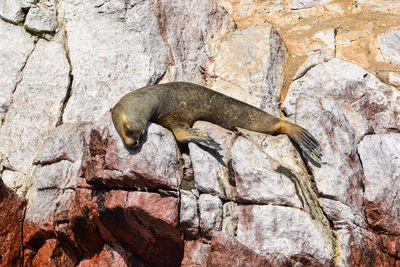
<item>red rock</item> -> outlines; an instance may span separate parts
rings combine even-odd
[[[32,262],[32,266],[36,267],[40,267],[45,266],[43,267],[60,266],[74,266],[74,261],[65,253],[56,239],[49,239],[39,250],[34,257]]]
[[[85,259],[81,261],[77,267],[102,267],[106,266],[111,267],[127,267],[131,266],[140,267],[146,267],[149,265],[144,264],[141,260],[137,259],[133,254],[116,245],[112,246],[107,244],[105,244],[103,249],[97,254],[93,257],[89,259]]]
[[[160,126],[155,124],[149,124],[146,130],[146,134],[142,137],[140,146],[134,150],[129,150],[124,146],[120,137],[116,131],[112,123],[110,114],[108,112],[105,117],[93,126],[88,136],[86,136],[84,144],[85,148],[82,165],[82,172],[88,183],[98,188],[106,188],[115,189],[119,188],[128,189],[141,189],[145,188],[156,189],[177,189],[179,180],[182,176],[182,170],[180,166],[179,154],[175,140],[171,132]]]
[[[184,257],[182,261],[181,266],[182,267],[205,267],[206,265],[210,245],[202,242],[201,239],[200,240],[186,241],[185,240]]]
[[[152,266],[179,266],[183,256],[183,242],[178,223],[178,199],[170,196],[164,197],[156,193],[118,191],[101,192],[97,198],[99,218],[102,224],[119,243],[123,244],[130,250],[147,262]]]
[[[22,225],[24,217],[26,205],[26,201],[20,198],[10,189],[6,186],[0,178],[0,266],[22,266],[23,262],[22,239]]]
[[[68,227],[70,228],[73,234],[74,240],[79,244],[79,248],[82,249],[82,254],[89,258],[102,249],[105,241],[101,235],[96,222],[93,217],[97,206],[92,196],[92,190],[79,188],[76,191],[74,200],[71,211],[71,216]]]
[[[282,255],[271,255],[269,259],[258,254],[253,250],[244,245],[237,240],[221,232],[215,232],[212,239],[211,244],[209,255],[207,261],[207,266],[212,267],[223,267],[227,266],[234,267],[234,266],[241,267],[245,266],[252,267],[287,266],[291,266],[290,260]]]

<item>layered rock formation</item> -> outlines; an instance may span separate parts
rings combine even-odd
[[[349,4],[344,1],[283,1],[278,4],[266,1],[97,1],[5,0],[0,2],[0,114],[1,118],[0,139],[0,266],[361,266],[400,266],[399,224],[400,132],[399,50],[398,45],[400,19],[393,14],[400,9],[397,1],[359,1]],[[198,122],[193,126],[211,135],[224,148],[219,152],[206,150],[194,144],[178,145],[171,132],[154,123],[149,123],[139,149],[126,150],[112,124],[109,110],[121,96],[142,86],[170,81],[188,81],[202,84],[304,126],[320,141],[323,156],[320,169],[310,165],[286,135],[269,136],[240,129],[235,133],[206,122]]]

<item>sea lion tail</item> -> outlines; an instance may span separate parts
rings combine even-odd
[[[301,149],[303,151],[303,155],[314,165],[321,168],[320,162],[322,155],[320,145],[316,139],[305,129],[299,126],[285,121],[281,127],[282,132],[286,133]]]

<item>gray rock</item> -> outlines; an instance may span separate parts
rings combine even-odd
[[[6,21],[16,24],[18,24],[24,21],[25,17],[20,4],[18,0],[4,0],[0,1],[0,18]]]
[[[158,81],[165,72],[169,63],[168,48],[162,37],[156,15],[152,5],[149,1],[143,1],[125,9],[124,1],[105,1],[104,4],[85,1],[79,4],[71,0],[61,2],[59,11],[67,33],[67,45],[69,52],[73,75],[72,94],[64,113],[63,122],[89,121],[98,120],[125,94],[132,90]]]
[[[180,203],[181,201],[180,212],[180,224],[183,228],[185,232],[185,238],[192,239],[198,236],[199,232],[199,218],[197,200],[196,196],[192,192],[185,190],[181,190],[181,198]]]
[[[200,195],[198,203],[199,203],[200,221],[200,226],[203,237],[211,237],[214,231],[220,231],[222,227],[223,213],[223,204],[221,200],[217,197],[207,194]]]
[[[227,14],[225,10],[218,5],[215,0],[207,0],[203,1],[199,4],[193,1],[176,1],[162,0],[159,5],[163,7],[159,12],[164,21],[165,29],[166,40],[172,53],[172,64],[168,70],[165,81],[187,81],[199,84],[203,84],[207,82],[212,72],[210,59],[213,57],[213,51],[214,41],[235,28],[235,24],[232,18]]]
[[[278,163],[273,160],[252,142],[244,138],[239,137],[234,144],[232,151],[232,167],[236,174],[237,195],[239,201],[262,204],[266,204],[273,203],[279,205],[286,205],[295,206],[301,208],[302,204],[297,195],[294,183],[285,176],[274,171],[279,165]]]
[[[306,255],[312,255],[312,258],[323,265],[329,265],[333,254],[332,241],[328,236],[321,234],[319,228],[307,213],[295,208],[269,205],[248,205],[244,206],[239,206],[239,221],[238,226],[237,239],[244,244],[258,253],[265,256],[272,252],[280,252],[286,255],[295,255],[299,257]]]
[[[34,43],[35,39],[21,27],[15,27],[15,26],[0,20],[0,43],[0,88],[2,88],[0,91],[0,116],[2,119],[10,106],[12,99],[12,95],[22,77],[21,72],[26,65],[26,62],[31,53],[34,48]]]
[[[38,7],[34,6],[30,8],[25,21],[24,25],[27,30],[30,31],[38,33],[47,33],[54,32],[56,29],[56,23],[55,19],[51,13],[44,8],[45,7],[40,6]]]
[[[163,81],[181,80],[203,83],[202,72],[202,67],[207,68],[209,61],[206,49],[205,41],[219,36],[219,32],[225,32],[228,27],[228,15],[211,0],[204,1],[200,6],[189,1],[164,1],[159,3],[148,1],[138,1],[125,4],[125,1],[98,1],[94,4],[86,1],[78,4],[71,0],[60,3],[60,19],[65,25],[74,77],[72,89],[72,95],[64,114],[64,122],[83,121],[89,121],[98,119],[117,102],[119,98],[130,91],[149,84],[153,84],[159,81],[164,77]],[[82,43],[82,35],[86,39]],[[171,68],[167,71],[169,64]]]
[[[29,201],[29,203],[25,218],[27,222],[37,224],[38,227],[48,229],[52,226],[55,221],[69,219],[69,213],[76,194],[77,187],[84,187],[89,188],[84,179],[79,178],[81,164],[81,160],[83,155],[83,140],[84,134],[88,127],[86,124],[78,123],[76,124],[66,124],[51,131],[48,138],[44,142],[35,159],[36,165],[31,176],[32,185],[26,196]]]
[[[236,203],[232,202],[228,202],[224,204],[223,209],[223,220],[222,231],[232,237],[236,236],[237,231],[238,217],[238,206]]]
[[[362,207],[362,197],[363,193],[362,186],[362,172],[361,165],[358,159],[356,148],[360,139],[357,139],[356,132],[349,123],[341,109],[339,104],[331,98],[327,97],[324,99],[314,99],[310,97],[302,96],[297,100],[298,105],[296,110],[297,122],[304,127],[314,135],[321,145],[322,152],[321,169],[310,164],[319,193],[323,196],[340,201],[361,213]]]
[[[49,42],[41,39],[38,42],[35,49],[29,58],[23,71],[23,77],[17,88],[13,96],[13,102],[6,115],[4,123],[0,131],[0,145],[3,149],[3,153],[7,156],[15,172],[15,183],[13,187],[20,187],[24,183],[23,176],[27,173],[43,141],[47,136],[50,130],[54,128],[59,118],[60,113],[69,83],[69,78],[68,76],[69,68],[63,44],[54,42]]]
[[[293,81],[305,75],[306,72],[317,65],[327,61],[335,56],[333,54],[329,53],[324,50],[322,50],[311,54],[304,62],[293,77]]]
[[[400,40],[400,30],[393,30],[379,35],[378,38],[379,46],[383,56],[386,60],[392,63],[396,64],[400,64],[400,45],[399,47]]]
[[[224,85],[213,86],[213,89],[226,93],[243,101],[249,101],[249,103],[279,117],[279,98],[283,80],[283,71],[285,62],[288,56],[286,47],[276,30],[269,23],[262,23],[243,29],[237,30],[229,34],[222,37],[216,48],[213,75],[235,86],[233,88],[237,88],[233,93],[228,90],[224,90]]]
[[[266,154],[280,165],[293,171],[297,173],[307,173],[307,169],[306,171],[303,160],[300,155],[291,142],[288,137],[288,136],[283,134],[275,136],[249,131],[244,129],[240,129],[241,134],[254,143]]]
[[[360,142],[358,150],[364,169],[365,179],[365,187],[364,198],[368,222],[374,227],[396,235],[400,234],[400,223],[397,219],[400,215],[400,198],[399,200],[400,188],[398,182],[400,178],[400,134],[393,134],[373,135],[367,136]]]
[[[221,145],[222,150],[218,151],[219,155],[212,151],[207,151],[192,143],[189,144],[189,149],[192,162],[196,187],[201,192],[216,195],[224,199],[234,200],[236,196],[236,191],[234,187],[234,184],[231,180],[232,178],[228,168],[228,162],[230,158],[230,150],[235,137],[234,133],[218,126],[207,122],[196,122],[194,128],[198,129],[212,137],[215,141]]]
[[[331,0],[324,0],[326,1],[320,0],[291,0],[290,5],[290,9],[296,10],[299,9],[305,9],[313,7],[319,4],[328,2]]]
[[[399,73],[391,72],[389,74],[389,82],[396,86],[400,86],[400,75]]]
[[[39,149],[35,159],[34,160],[34,164],[46,165],[46,164],[58,162],[63,160],[71,162],[81,161],[83,153],[84,133],[89,130],[90,124],[86,123],[73,123],[71,124],[64,124],[52,130],[47,139],[43,143],[42,147]]]
[[[367,225],[363,217],[356,213],[348,206],[339,201],[331,200],[332,199],[321,198],[322,207],[326,215],[331,222],[333,222],[336,229],[344,229],[360,227],[366,229]]]
[[[400,103],[399,92],[394,88],[382,83],[375,77],[358,66],[340,59],[333,59],[328,62],[319,65],[308,71],[306,75],[292,83],[287,96],[283,104],[283,109],[289,117],[299,119],[296,115],[296,105],[300,95],[304,96],[308,96],[312,99],[320,99],[329,97],[341,104],[349,107],[357,112],[368,121],[369,130],[373,130],[378,133],[384,132],[389,128],[398,128],[400,116],[396,116],[400,107]]]
[[[357,155],[357,144],[368,131],[384,132],[391,128],[397,128],[399,119],[398,111],[400,102],[399,93],[393,88],[386,85],[356,65],[337,59],[333,59],[326,63],[321,64],[309,70],[307,74],[293,83],[283,104],[284,111],[299,124],[311,132],[322,146],[322,168],[311,166],[316,184],[321,195],[341,202],[347,205],[358,214],[362,213],[362,167]]]
[[[97,186],[110,188],[139,189],[143,190],[147,188],[155,189],[176,190],[183,175],[180,163],[179,153],[175,139],[172,133],[159,125],[150,122],[147,126],[145,135],[141,138],[139,147],[133,150],[126,148],[123,143],[112,122],[111,113],[107,112],[101,119],[92,126],[89,132],[89,136],[85,140],[84,147],[85,151],[82,164],[83,171],[88,182]]]
[[[19,0],[19,2],[21,6],[22,9],[28,9],[32,7],[33,6],[38,3],[39,0]]]

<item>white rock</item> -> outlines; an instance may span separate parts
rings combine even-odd
[[[19,0],[19,2],[21,6],[22,9],[28,9],[35,5],[36,3],[37,5],[38,0]]]
[[[307,170],[305,168],[303,160],[300,155],[291,142],[288,137],[288,136],[283,134],[275,136],[250,131],[243,129],[239,129],[241,133],[248,139],[256,144],[260,149],[274,160],[280,165],[293,171],[297,173],[307,173]]]
[[[166,81],[185,81],[203,84],[207,81],[211,72],[209,65],[212,54],[213,41],[226,33],[230,32],[235,28],[235,24],[232,18],[227,14],[225,10],[218,5],[215,0],[204,0],[200,3],[193,1],[177,1],[161,0],[160,5],[163,9],[158,11],[167,18],[167,23],[165,23],[165,33],[167,41],[173,57],[173,63],[166,76],[168,76]]]
[[[390,72],[389,75],[389,82],[395,85],[396,86],[400,86],[400,74],[394,72]]]
[[[399,92],[394,88],[381,83],[377,78],[356,65],[339,59],[333,59],[328,62],[319,65],[308,71],[306,75],[292,83],[287,96],[283,104],[284,110],[289,117],[295,118],[296,114],[296,103],[300,95],[307,96],[316,99],[320,99],[330,97],[334,100],[346,105],[350,107],[362,115],[368,122],[369,128],[373,129],[378,133],[384,132],[389,128],[398,128],[400,117],[396,115],[400,109],[400,101]]]
[[[34,160],[34,164],[39,164],[43,165],[63,160],[74,162],[82,159],[83,151],[84,132],[88,130],[91,124],[85,123],[73,123],[71,124],[64,124],[58,127],[51,131],[48,137],[43,143],[36,156]]]
[[[356,211],[361,212],[362,206],[362,173],[361,166],[356,153],[357,142],[361,139],[357,139],[356,131],[351,127],[339,105],[335,100],[328,96],[319,100],[309,96],[300,96],[297,101],[296,122],[309,131],[320,143],[322,152],[321,169],[310,164],[319,193],[323,196],[329,197],[342,202],[349,206]]]
[[[329,265],[331,259],[333,255],[332,244],[332,240],[328,237],[321,234],[318,227],[307,213],[295,208],[267,205],[260,206],[254,205],[247,205],[245,206],[239,206],[239,219],[237,237],[238,240],[258,253],[262,255],[266,255],[272,252],[280,252],[287,255],[302,254],[310,255],[324,265]]]
[[[213,151],[208,151],[204,150],[195,144],[193,143],[189,143],[189,149],[193,168],[196,187],[200,192],[216,195],[225,199],[235,199],[236,191],[234,187],[234,183],[232,183],[228,167],[228,162],[230,158],[230,150],[235,137],[234,133],[218,126],[207,122],[196,122],[194,128],[198,129],[207,134],[221,145],[222,150],[217,154]]]
[[[223,205],[223,220],[222,231],[230,236],[234,237],[235,236],[237,231],[238,217],[238,206],[236,203],[232,202],[228,202]]]
[[[360,142],[358,150],[363,165],[365,177],[365,191],[364,196],[367,213],[367,217],[370,223],[376,227],[382,228],[386,231],[397,235],[400,234],[400,223],[397,218],[400,216],[400,201],[399,197],[400,191],[400,187],[398,182],[400,178],[400,134],[393,134],[373,135],[367,136]]]
[[[244,138],[239,137],[234,144],[232,151],[232,167],[236,174],[236,181],[238,200],[240,201],[263,204],[270,203],[281,205],[286,205],[295,206],[301,208],[302,204],[297,195],[294,183],[285,176],[275,171],[279,164],[273,160],[252,142]]]
[[[359,215],[362,210],[362,171],[360,162],[357,155],[357,144],[366,133],[371,131],[384,132],[391,128],[398,128],[400,116],[398,111],[400,107],[399,92],[394,88],[387,86],[358,66],[338,59],[334,59],[310,69],[306,75],[299,79],[294,81],[282,106],[287,114],[299,124],[311,132],[322,146],[322,168],[311,166],[316,184],[321,195],[340,201],[347,205]]]
[[[212,86],[217,91],[225,91],[230,95],[234,96],[240,100],[245,101],[250,95],[258,99],[258,103],[250,102],[252,104],[272,114],[279,115],[279,98],[283,80],[283,72],[284,64],[288,56],[286,48],[282,40],[274,28],[269,23],[263,23],[243,29],[237,30],[230,34],[223,36],[219,42],[215,52],[215,64],[213,72],[215,76],[240,88],[231,93],[227,90],[218,88],[218,86]]]
[[[156,15],[153,10],[153,6],[147,1],[143,1],[126,10],[124,1],[117,1],[105,2],[107,7],[98,6],[88,0],[76,5],[74,0],[62,1],[59,12],[64,16],[67,40],[72,67],[73,82],[72,87],[72,95],[65,110],[63,120],[64,122],[91,121],[99,119],[125,94],[134,89],[156,82],[165,72],[169,63],[168,48],[162,38]],[[106,8],[112,9],[109,13]]]
[[[331,200],[332,199],[321,198],[322,207],[329,220],[334,223],[335,229],[343,229],[354,228],[358,227],[367,228],[367,225],[363,217],[356,213],[348,206],[344,204],[339,201]]]
[[[1,0],[0,3],[0,18],[1,18],[6,21],[16,24],[22,23],[25,17],[24,13],[22,11],[20,3],[16,0]]]
[[[83,170],[89,183],[103,187],[132,189],[130,188],[143,189],[149,188],[156,189],[177,189],[182,176],[182,172],[177,145],[173,134],[165,128],[153,123],[147,125],[146,132],[140,140],[140,145],[134,150],[128,149],[124,145],[112,122],[111,113],[107,112],[103,117],[90,128],[90,137],[85,138],[85,151],[83,159]]]
[[[400,45],[399,47],[400,39],[400,30],[393,30],[379,35],[378,38],[379,46],[384,58],[388,61],[395,64],[400,64]]]
[[[23,72],[23,79],[19,84],[13,96],[13,103],[6,115],[4,124],[0,131],[0,145],[3,149],[3,153],[7,156],[14,169],[18,171],[17,176],[23,175],[31,165],[42,142],[49,132],[57,123],[69,83],[69,76],[68,78],[69,67],[63,45],[60,43],[46,41],[41,39],[37,44],[35,49],[27,62]],[[21,179],[21,177],[15,177],[15,179]]]
[[[321,52],[327,56],[325,57],[331,57],[331,58],[335,56],[335,30],[334,28],[330,28],[328,29],[319,31],[315,33],[312,37],[313,42],[311,44],[311,50],[308,50],[308,53],[311,53],[313,51],[323,51]]]
[[[184,228],[186,238],[193,238],[197,236],[199,232],[199,217],[198,210],[197,199],[192,192],[185,190],[180,191],[181,195],[180,202],[181,202],[180,211],[180,225]]]
[[[325,50],[321,50],[311,54],[304,62],[300,67],[296,73],[293,78],[293,80],[295,80],[305,75],[306,72],[317,65],[327,61],[332,58],[333,58],[334,55],[330,54]]]
[[[238,100],[245,102],[254,106],[259,107],[260,105],[260,97],[250,93],[249,91],[244,88],[240,86],[224,80],[218,77],[213,81],[213,82],[210,88],[225,95],[229,96]]]
[[[33,183],[27,194],[28,204],[27,212],[25,217],[28,222],[38,223],[40,227],[51,227],[56,220],[61,219],[69,219],[69,213],[71,209],[71,204],[75,197],[77,188],[82,186],[89,187],[80,176],[81,168],[81,162],[83,154],[83,137],[89,125],[80,123],[74,124],[65,124],[51,131],[48,138],[44,141],[42,146],[38,151],[35,161],[35,167],[29,178]],[[54,216],[60,216],[64,218],[54,218]]]
[[[214,231],[220,231],[222,227],[223,211],[223,204],[221,200],[217,197],[207,194],[200,195],[198,203],[199,203],[200,221],[200,226],[202,234],[206,237],[210,237]]]
[[[313,7],[319,4],[330,2],[330,0],[291,0],[290,4],[290,8],[294,10],[301,9],[305,9]]]
[[[40,33],[52,32],[55,31],[56,27],[56,23],[55,19],[49,11],[42,7],[37,7],[35,6],[30,8],[25,20],[24,25],[27,30]]]
[[[4,116],[10,105],[12,97],[12,94],[21,78],[21,71],[25,66],[27,60],[34,47],[34,40],[36,39],[29,34],[21,27],[17,27],[1,20],[0,21],[0,70],[0,117]]]

